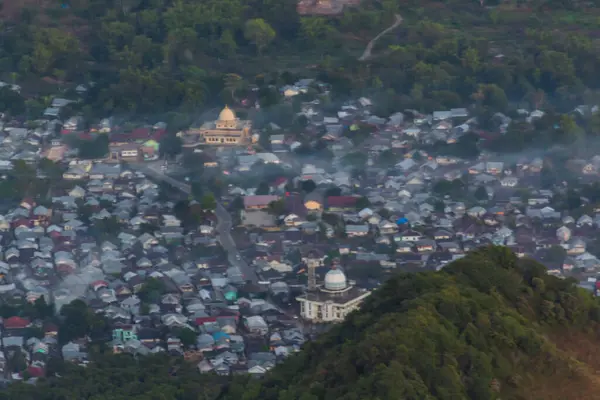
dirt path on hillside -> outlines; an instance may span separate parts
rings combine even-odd
[[[383,36],[397,27],[401,24],[403,20],[400,14],[395,14],[395,20],[393,24],[379,33],[379,34],[368,43],[362,55],[357,59],[360,61],[364,61],[369,60],[372,56],[372,50],[376,42]]]

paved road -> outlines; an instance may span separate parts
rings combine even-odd
[[[381,32],[374,38],[368,43],[363,53],[359,58],[359,61],[366,61],[372,57],[372,50],[375,44],[381,37],[397,27],[402,23],[403,19],[399,14],[395,14],[395,20],[393,24],[389,27],[385,29]]]
[[[247,264],[242,258],[231,235],[232,220],[229,212],[223,207],[221,203],[217,202],[216,214],[218,222],[216,227],[218,235],[218,239],[222,246],[228,254],[228,260],[231,266],[237,268],[242,280],[246,281],[250,281],[255,284],[258,282],[258,277],[254,268]],[[186,194],[191,194],[191,186],[166,175],[160,168],[163,162],[155,162],[157,163],[137,164],[130,163],[130,166],[152,178],[167,183]]]

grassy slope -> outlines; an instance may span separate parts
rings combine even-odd
[[[490,248],[470,255],[446,268],[443,272],[406,275],[394,279],[373,295],[362,311],[311,344],[301,353],[273,371],[252,398],[271,399],[590,399],[600,398],[600,379],[596,373],[600,368],[598,325],[600,314],[597,302],[570,282],[544,275],[544,267],[532,262],[520,263],[505,248]]]

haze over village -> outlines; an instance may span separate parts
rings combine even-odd
[[[0,371],[4,380],[33,380],[46,375],[47,365],[53,357],[86,366],[91,343],[102,343],[109,352],[139,356],[165,352],[195,362],[201,373],[262,375],[334,323],[340,322],[391,276],[399,272],[438,270],[476,248],[490,244],[507,246],[520,257],[530,257],[545,263],[550,274],[579,279],[581,286],[595,293],[600,245],[593,239],[600,224],[598,212],[600,157],[580,148],[567,158],[561,146],[534,155],[503,155],[488,149],[489,144],[501,143],[510,126],[534,127],[548,117],[543,110],[519,108],[509,116],[497,111],[484,125],[468,106],[423,114],[413,110],[398,110],[380,118],[375,101],[364,96],[335,106],[327,101],[331,87],[311,78],[277,88],[281,104],[265,110],[251,92],[236,105],[206,111],[186,128],[174,131],[164,121],[148,119],[142,122],[112,115],[96,122],[71,111],[85,94],[89,87],[81,84],[70,98],[55,97],[37,121],[3,120],[0,161],[3,174],[0,189],[12,200],[3,206],[0,222],[2,256],[0,293],[3,313]],[[574,121],[585,117],[593,106],[581,106],[564,115]],[[60,327],[44,318],[55,310],[65,323]],[[76,322],[87,309],[91,311],[89,323]]]

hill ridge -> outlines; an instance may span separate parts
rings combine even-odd
[[[473,252],[450,264],[441,271],[399,275],[388,282],[369,299],[361,310],[350,315],[346,321],[306,346],[304,350],[277,367],[261,382],[249,382],[251,390],[245,392],[244,400],[263,399],[345,399],[567,399],[600,398],[600,380],[596,373],[600,368],[599,357],[584,357],[597,347],[600,310],[597,300],[577,286],[573,280],[562,280],[546,274],[546,268],[532,260],[519,260],[508,248],[491,246]],[[225,400],[239,395],[237,383],[233,383],[223,396]],[[578,339],[570,343],[563,339],[568,335]]]

